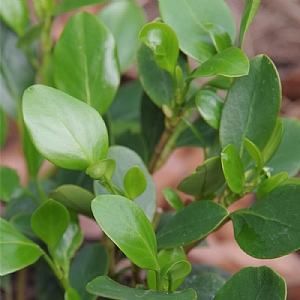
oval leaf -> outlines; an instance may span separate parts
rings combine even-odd
[[[261,152],[256,145],[249,140],[250,139],[245,138],[244,142],[247,150],[250,155],[255,163],[256,164],[256,168],[259,173],[262,168],[263,168],[264,164],[264,163]]]
[[[18,175],[16,171],[10,168],[4,166],[0,166],[0,199],[6,202],[10,202],[9,201],[16,189],[20,187],[20,180]],[[2,179],[6,178],[5,179],[5,180]]]
[[[23,97],[23,111],[25,123],[36,147],[46,159],[61,167],[71,169],[85,169],[92,163],[101,159],[105,158],[108,148],[108,138],[105,124],[98,112],[84,103],[58,90],[42,85],[34,85],[26,90]]]
[[[113,99],[117,91],[120,81],[120,77],[114,37],[102,23],[94,16],[84,11],[73,16],[67,23],[61,36],[56,44],[54,52],[54,79],[57,87],[61,90],[94,107],[101,115],[107,110]]]
[[[208,31],[210,36],[217,51],[218,52],[220,52],[232,46],[232,42],[230,37],[229,35],[222,26],[215,24],[211,24],[209,23],[205,25],[205,27]]]
[[[123,182],[125,189],[131,200],[133,200],[139,196],[145,191],[147,186],[147,182],[144,174],[139,168],[135,166],[128,170],[126,174],[125,175]]]
[[[171,188],[164,188],[162,191],[162,193],[167,202],[177,211],[179,211],[183,209],[184,207],[184,205],[179,195]]]
[[[123,197],[115,195],[99,195],[92,202],[92,211],[97,222],[106,234],[124,253],[133,263],[142,268],[156,270],[160,269],[159,268],[156,251],[156,241],[154,232],[151,224],[140,207],[133,202]]]

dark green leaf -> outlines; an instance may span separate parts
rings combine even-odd
[[[100,19],[108,28],[113,34],[116,41],[121,72],[126,71],[134,62],[137,49],[138,45],[138,39],[139,33],[146,21],[145,13],[141,7],[137,5],[134,1],[128,0],[121,1],[115,2],[110,3],[100,10],[98,16]]]
[[[16,189],[20,187],[20,180],[18,175],[16,171],[10,168],[4,166],[0,166],[0,199],[6,202],[10,202],[9,201]]]
[[[23,97],[23,110],[25,123],[36,147],[48,160],[61,167],[73,169],[85,169],[91,164],[106,157],[108,146],[108,140],[106,127],[99,113],[86,104],[58,90],[42,85],[34,85],[26,90]]]
[[[269,140],[272,134],[274,128],[281,103],[281,94],[280,81],[275,66],[267,56],[260,55],[253,58],[250,63],[250,71],[248,75],[240,78],[235,79],[227,95],[222,114],[220,124],[220,142],[223,149],[229,144],[233,144],[241,157],[245,167],[252,160],[245,148],[244,138],[248,138],[251,141],[262,151]]]
[[[147,186],[147,181],[143,172],[137,167],[131,167],[127,172],[124,177],[123,183],[126,191],[129,196],[131,200],[133,200],[142,194],[145,190]]]
[[[233,78],[229,77],[222,76],[218,76],[212,79],[207,82],[206,81],[206,85],[213,87],[218,89],[229,90],[230,87],[233,82]]]
[[[215,24],[209,23],[205,25],[205,26],[212,40],[217,52],[220,52],[232,46],[232,42],[229,34],[225,30],[222,26]]]
[[[300,243],[299,234],[300,228],[299,207],[300,184],[285,184],[274,189],[257,203],[248,208],[236,211],[231,216],[234,226],[235,238],[243,251],[252,256],[258,258],[274,258],[286,255],[300,248]]]
[[[142,268],[155,270],[159,270],[156,251],[157,249],[154,231],[150,222],[140,207],[132,201],[120,196],[114,195],[99,195],[92,202],[92,211],[97,222],[106,234],[124,253],[133,263]]]
[[[80,7],[92,5],[108,1],[106,0],[67,0],[63,0],[61,1],[60,1],[55,10],[55,15],[59,14],[73,10],[80,8]]]
[[[36,244],[31,241],[22,234],[12,225],[4,219],[0,218],[0,251],[1,255],[0,266],[0,276],[2,276],[16,271],[26,267],[32,264],[37,261],[39,257],[43,254],[43,250]]]
[[[33,231],[31,227],[30,222],[32,214],[27,212],[21,212],[16,214],[8,221],[15,227],[15,228],[25,235],[31,238],[36,238],[36,236]]]
[[[118,62],[114,37],[104,25],[94,16],[84,11],[73,16],[67,23],[61,36],[56,44],[54,52],[54,79],[57,87],[61,90],[85,102],[96,109],[101,115],[106,111],[113,100],[119,86],[120,78]]]
[[[262,266],[260,267],[248,267],[241,270],[230,278],[224,285],[217,294],[213,300],[241,300],[239,299],[252,300],[254,299],[259,300],[286,300],[286,284],[283,278],[270,268],[266,266]]]
[[[228,211],[223,206],[211,201],[202,201],[200,202],[196,202],[190,205],[179,212],[172,218],[167,223],[157,234],[157,242],[159,248],[170,248],[189,244],[203,238],[215,229],[228,217]]]
[[[105,248],[101,244],[97,243],[93,243],[85,246],[77,253],[74,259],[71,264],[69,276],[71,286],[75,288],[79,294],[82,300],[92,300],[97,298],[93,295],[89,294],[86,290],[86,284],[93,279],[98,276],[107,274],[108,268],[108,256]]]
[[[162,191],[162,193],[167,202],[177,211],[179,211],[183,209],[184,207],[184,205],[179,195],[171,188],[164,188]]]
[[[102,276],[96,278],[87,285],[88,292],[99,296],[108,297],[111,299],[126,300],[142,299],[151,300],[155,299],[156,300],[166,299],[179,300],[196,300],[197,296],[194,290],[190,289],[184,291],[178,292],[172,292],[148,290],[134,289],[120,284],[114,281],[110,278],[106,276]]]
[[[0,150],[4,144],[6,139],[7,129],[7,125],[6,118],[5,114],[3,110],[0,105]]]
[[[235,39],[235,25],[233,17],[228,7],[224,1],[220,0],[201,0],[201,6],[198,0],[191,0],[187,1],[177,0],[164,0],[159,2],[160,11],[164,22],[171,26],[175,32],[178,38],[181,50],[199,62],[203,62],[215,54],[215,50],[209,34],[205,26],[207,23],[222,26],[229,34],[233,43]]]

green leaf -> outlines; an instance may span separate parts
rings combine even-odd
[[[248,267],[244,268],[231,277],[224,285],[217,294],[213,300],[225,300],[229,299],[234,300],[239,300],[241,299],[250,300],[254,299],[259,300],[286,300],[286,284],[283,278],[270,268],[266,266],[259,267]]]
[[[242,18],[240,26],[239,41],[239,47],[242,47],[242,45],[245,35],[253,20],[257,12],[260,5],[261,0],[246,0],[246,4],[244,9]]]
[[[205,161],[202,165],[198,166],[196,170],[190,175],[184,179],[180,182],[177,188],[181,191],[187,194],[192,195],[199,199],[209,195],[213,193],[224,184],[225,180],[223,173],[220,156],[216,157],[213,157]]]
[[[61,186],[54,190],[49,193],[49,197],[50,197],[64,205],[67,208],[77,213],[79,213],[92,218],[91,202],[94,198],[94,194],[83,188],[79,186],[70,184],[66,184]]]
[[[223,206],[211,201],[202,201],[193,203],[182,210],[169,220],[165,226],[157,233],[157,238],[158,248],[171,248],[186,245],[201,239],[207,235],[220,225],[228,216],[228,211]]]
[[[219,127],[220,120],[221,114],[223,108],[224,102],[222,98],[218,96],[215,92],[208,90],[201,90],[200,92],[196,94],[196,100],[195,98],[197,109],[198,107],[199,112],[205,121],[211,126],[216,129],[220,128]]]
[[[20,38],[19,38],[17,43],[17,47],[24,50],[30,50],[32,46],[32,45],[41,35],[44,27],[44,23],[43,21],[35,25],[31,26],[27,29],[25,31]]]
[[[250,207],[235,212],[230,216],[233,222],[235,238],[243,251],[252,256],[258,258],[274,258],[286,255],[300,248],[300,241],[299,237],[300,225],[300,219],[298,215],[299,209],[300,184],[285,184],[275,188],[258,202]]]
[[[177,62],[179,53],[179,47],[177,38],[175,33],[170,26],[166,24],[158,22],[153,22],[144,26],[140,33],[139,38],[144,44],[152,50],[154,57],[156,63],[158,67],[170,73],[173,78]]]
[[[156,291],[152,290],[148,290],[136,289],[124,286],[114,281],[110,278],[106,276],[101,276],[96,278],[87,285],[88,292],[94,294],[98,296],[107,297],[111,299],[126,300],[142,299],[151,300],[155,299],[156,300],[166,299],[179,300],[196,300],[197,296],[194,290],[190,289],[184,291],[178,292]]]
[[[79,295],[76,290],[72,289],[73,288],[68,288],[65,293],[64,298],[66,300],[81,300],[80,296]]]
[[[12,225],[4,219],[0,218],[0,251],[1,255],[0,266],[0,276],[3,276],[7,274],[12,273],[36,262],[41,255],[43,254],[43,250],[36,244],[27,238],[22,234]]]
[[[6,118],[5,114],[3,110],[0,105],[0,150],[4,144],[6,139],[7,129],[7,125]]]
[[[35,234],[49,247],[50,251],[54,250],[54,248],[57,244],[65,232],[68,226],[70,217],[68,212],[66,208],[61,204],[51,199],[50,199],[37,208],[37,209],[33,214],[31,220],[31,226]]]
[[[239,155],[233,144],[230,144],[224,148],[221,154],[221,161],[224,174],[227,183],[230,189],[235,193],[239,194],[243,192],[245,181],[245,177],[243,164]]]
[[[260,172],[264,165],[264,163],[261,152],[256,145],[249,140],[250,139],[245,138],[244,142],[247,150],[250,155],[255,163],[256,164],[256,168],[258,172]]]
[[[9,1],[1,1],[0,6],[0,18],[10,27],[20,35],[24,32],[26,25],[27,27],[28,17],[28,10],[27,5],[25,0],[11,0]]]
[[[12,196],[16,189],[20,187],[20,180],[18,175],[16,171],[10,168],[4,166],[0,166],[0,199],[6,202],[9,202]],[[6,178],[5,179],[5,180],[2,179]]]
[[[36,238],[36,236],[33,231],[30,224],[32,213],[25,212],[21,212],[16,214],[8,221],[21,233],[22,233],[28,237],[32,238]]]
[[[247,57],[245,53],[238,48],[234,47],[230,47],[220,52],[204,62],[197,68],[188,76],[188,81],[198,77],[209,77],[215,75],[221,75],[229,77],[238,77],[243,76],[248,74],[249,70],[249,62]]]
[[[275,154],[270,161],[266,164],[270,169],[271,174],[274,175],[286,171],[290,178],[294,176],[299,172],[300,168],[300,121],[296,119],[288,118],[282,118],[283,128],[283,134],[281,142]]]
[[[142,268],[155,270],[159,270],[156,251],[157,249],[155,235],[151,224],[140,207],[132,201],[120,196],[114,195],[99,195],[92,202],[92,211],[97,222],[106,234],[121,250],[133,263]]]
[[[230,87],[234,80],[230,77],[221,76],[217,76],[215,77],[207,82],[206,81],[206,85],[213,87],[218,89],[229,90]]]
[[[55,11],[55,15],[59,14],[73,10],[77,9],[81,7],[92,5],[108,1],[106,0],[65,0],[61,0],[56,7]]]
[[[232,85],[227,95],[222,114],[220,124],[220,142],[223,149],[229,144],[233,144],[237,150],[245,166],[252,160],[245,148],[244,138],[248,138],[251,141],[262,151],[268,142],[275,126],[281,103],[281,92],[280,81],[275,66],[267,56],[260,55],[253,58],[250,63],[250,71],[248,75],[243,77],[237,78]]]
[[[58,166],[71,169],[85,169],[91,164],[101,159],[105,158],[108,148],[108,140],[106,127],[99,113],[89,106],[82,102],[58,90],[42,85],[34,85],[26,90],[23,97],[23,111],[25,123],[36,147],[43,156]]]
[[[113,100],[118,88],[120,82],[120,78],[116,47],[113,35],[109,31],[100,21],[97,17],[85,12],[81,12],[74,15],[67,23],[61,36],[57,42],[54,51],[54,80],[57,87],[61,90],[80,100],[85,102],[94,108],[101,114],[105,112]]]
[[[139,33],[146,21],[145,13],[141,7],[137,5],[134,1],[128,0],[124,0],[122,1],[112,2],[108,4],[99,12],[98,16],[103,23],[104,23],[114,36],[117,46],[119,63],[122,74],[125,71],[133,64],[138,46],[138,39]]]
[[[208,23],[205,26],[212,40],[217,52],[220,52],[232,46],[232,42],[229,34],[225,30],[222,26],[215,24]]]
[[[159,3],[160,12],[165,23],[172,27],[178,37],[180,48],[183,52],[200,62],[203,62],[215,54],[215,50],[209,34],[205,26],[208,23],[221,26],[229,33],[232,43],[235,39],[235,25],[233,17],[226,3],[221,0],[202,0],[201,3],[197,0],[181,1],[183,0],[160,0]]]
[[[133,200],[142,194],[146,189],[147,185],[147,181],[144,174],[139,168],[135,166],[128,170],[126,174],[125,175],[123,182],[125,189],[131,200]]]
[[[155,184],[152,177],[147,170],[147,169],[140,157],[133,151],[127,148],[120,146],[114,146],[109,148],[109,151],[107,157],[116,160],[116,170],[111,180],[114,185],[124,190],[123,180],[125,175],[129,169],[135,166],[139,167],[145,175],[147,182],[147,187],[144,193],[133,201],[140,206],[150,221],[152,221],[156,210],[156,189]],[[104,194],[108,194],[107,190],[103,187],[97,182],[95,182],[95,194],[97,195]]]
[[[164,188],[162,191],[162,193],[164,197],[171,207],[178,211],[182,210],[184,207],[184,205],[179,195],[171,188]]]
[[[88,282],[89,282],[97,276],[106,275],[108,270],[108,255],[106,250],[101,244],[97,243],[93,243],[85,246],[79,250],[71,264],[69,276],[71,286],[75,288],[80,296],[82,300],[93,300],[97,298],[93,295],[89,294],[86,290],[86,286]]]
[[[87,168],[86,173],[87,174],[92,178],[95,180],[100,180],[104,175],[107,179],[111,179],[115,171],[116,165],[116,161],[113,159],[111,159],[107,158],[109,159],[104,159],[97,162],[91,165]]]

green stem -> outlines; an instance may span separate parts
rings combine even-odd
[[[48,198],[42,186],[41,182],[39,178],[34,178],[34,181],[36,185],[40,199],[41,199],[43,204],[45,202],[49,199]]]
[[[160,271],[161,270],[157,270],[155,271],[156,277],[156,290],[162,290],[161,280]]]
[[[103,232],[102,243],[102,244],[106,249],[108,253],[108,276],[110,277],[114,276],[115,266],[115,246],[114,244],[108,236]]]

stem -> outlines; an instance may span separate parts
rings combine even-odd
[[[40,179],[36,178],[35,177],[34,181],[36,185],[40,199],[42,200],[42,203],[46,202],[48,199],[47,195],[46,195],[41,183]]]
[[[160,274],[160,270],[156,270],[155,272],[156,276],[156,290],[162,290],[161,281]]]
[[[115,263],[115,246],[114,244],[108,236],[103,232],[102,243],[103,246],[107,249],[108,255],[108,266],[109,264],[108,271],[108,276],[111,277],[114,275]]]

